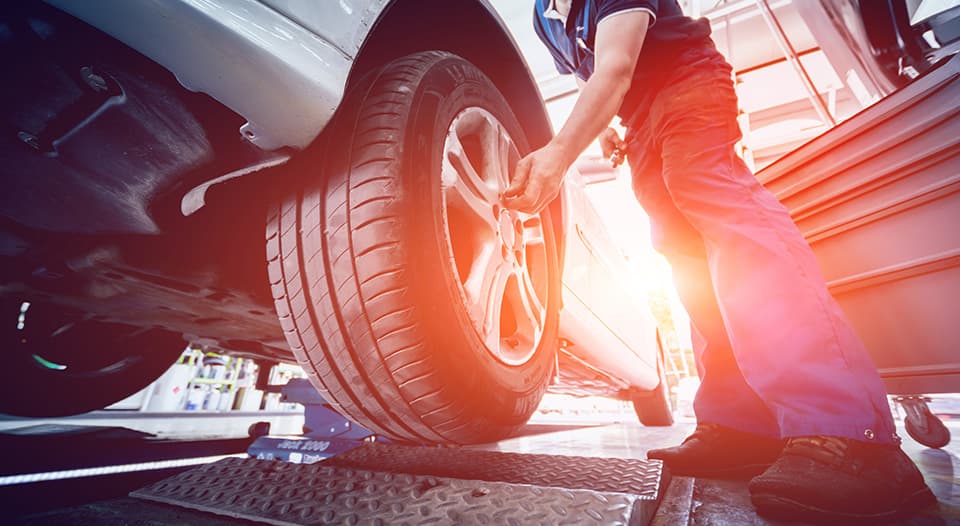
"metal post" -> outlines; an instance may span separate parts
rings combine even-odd
[[[785,57],[795,70],[806,89],[808,98],[821,119],[832,126],[837,125],[835,120],[826,104],[818,92],[811,78],[799,59],[798,55],[773,11],[766,0],[756,0],[757,5],[764,19],[778,43]]]

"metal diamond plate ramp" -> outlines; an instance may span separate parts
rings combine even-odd
[[[574,466],[584,466],[592,461],[611,462],[606,478],[624,480],[622,459],[593,459],[536,455],[544,469],[541,474],[557,473],[561,476],[547,484],[521,482],[523,473],[534,474],[527,455],[487,453],[482,456],[507,469],[502,462],[519,461],[522,468],[507,481],[441,476],[423,473],[395,473],[335,465],[329,461],[308,465],[249,459],[230,458],[191,470],[132,493],[134,497],[255,521],[278,525],[353,524],[379,525],[406,524],[456,525],[597,524],[647,525],[652,517],[665,484],[665,478],[659,478],[653,487],[641,485],[635,480],[629,490],[605,491],[588,488],[590,477],[564,475],[565,470],[542,464],[571,461]],[[397,457],[413,463],[420,451],[433,452],[486,453],[461,450],[375,446],[363,458],[371,461],[396,449]],[[630,461],[651,470],[649,461]],[[573,483],[576,487],[563,487],[555,482]],[[601,468],[598,464],[591,466],[594,473]]]
[[[510,453],[454,448],[388,445],[370,443],[327,460],[327,465],[372,470],[502,482],[632,494],[644,499],[657,501],[667,482],[661,462],[648,460]]]

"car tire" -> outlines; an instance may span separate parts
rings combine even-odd
[[[82,314],[44,306],[4,301],[2,307],[4,320],[18,320],[18,324],[4,323],[2,333],[4,344],[4,364],[0,373],[0,412],[12,415],[32,417],[52,417],[78,414],[103,408],[136,393],[158,378],[180,356],[185,344],[180,335],[157,329],[146,329],[86,319]]]
[[[504,98],[486,76],[466,60],[444,52],[424,52],[402,58],[367,76],[347,97],[334,120],[328,144],[297,159],[298,185],[269,213],[266,238],[269,274],[278,314],[289,345],[315,386],[337,411],[379,435],[406,442],[466,444],[502,439],[526,422],[540,402],[554,368],[558,340],[559,278],[553,228],[548,213],[525,215],[502,209],[498,201],[515,163],[529,149],[522,129]]]
[[[646,426],[671,426],[674,422],[674,418],[670,396],[668,380],[666,376],[663,346],[658,333],[657,340],[658,349],[657,362],[657,369],[659,377],[659,384],[653,391],[635,393],[632,400],[635,411],[641,423]]]

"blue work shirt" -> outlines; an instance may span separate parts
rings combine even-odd
[[[640,99],[653,90],[659,89],[666,74],[677,62],[684,51],[700,48],[714,50],[709,23],[705,18],[695,20],[684,15],[676,0],[574,0],[565,21],[555,9],[555,0],[534,0],[534,26],[536,33],[551,53],[556,67],[561,74],[573,74],[585,81],[592,75],[594,68],[594,46],[598,24],[607,18],[628,12],[641,11],[649,13],[651,19],[641,52],[638,57],[632,84],[619,113],[624,118],[630,115]]]

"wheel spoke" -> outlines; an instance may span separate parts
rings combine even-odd
[[[496,220],[493,211],[493,205],[497,203],[498,197],[497,191],[492,182],[485,180],[475,168],[465,153],[458,137],[451,131],[446,147],[446,154],[443,160],[441,172],[443,191],[447,199],[447,205],[452,206],[467,213],[488,228],[495,231],[497,227]]]
[[[482,338],[489,349],[495,351],[499,349],[500,341],[499,319],[506,286],[511,274],[509,265],[502,257],[500,249],[492,244],[484,247],[479,256],[474,262],[468,277],[463,286],[468,298],[468,310]]]
[[[527,271],[521,268],[516,271],[518,289],[517,294],[517,307],[516,311],[517,317],[518,332],[525,333],[532,341],[536,341],[543,328],[545,309]]]
[[[456,130],[452,130],[448,135],[446,146],[447,158],[452,164],[459,179],[469,186],[473,193],[491,203],[496,202],[498,195],[494,180],[481,174],[472,163]]]
[[[519,155],[515,146],[503,126],[498,124],[494,127],[495,133],[494,145],[491,148],[492,158],[490,164],[490,169],[496,172],[497,182],[501,189],[506,189],[510,182],[511,168],[516,165]]]

